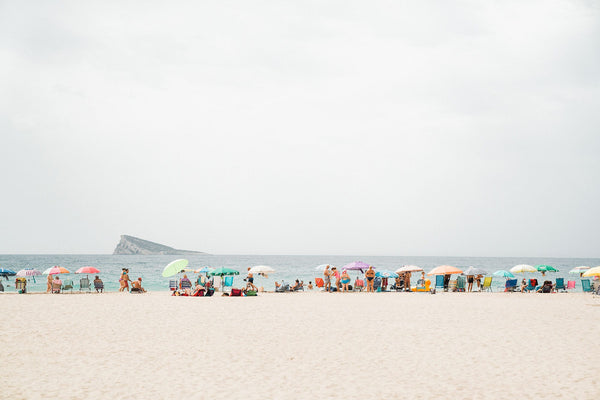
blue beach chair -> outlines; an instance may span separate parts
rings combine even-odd
[[[515,288],[516,290],[517,283],[517,279],[507,279],[505,285],[505,291],[508,292],[514,292]]]
[[[556,278],[555,290],[557,291],[562,290],[560,291],[566,292],[566,288],[564,282],[564,278]]]
[[[224,279],[224,291],[226,287],[230,287],[231,288],[233,284],[234,277],[232,276],[226,276]]]
[[[444,286],[444,276],[442,275],[436,275],[436,280],[435,287],[436,291],[439,287],[443,292]]]
[[[582,291],[585,292],[591,292],[592,290],[591,286],[590,281],[589,279],[581,279],[582,287]]]
[[[537,289],[538,288],[537,283],[537,279],[529,279],[528,281],[528,285],[526,289],[529,292],[534,291],[534,293]]]

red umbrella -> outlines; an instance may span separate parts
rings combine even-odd
[[[80,268],[74,273],[81,274],[81,273],[92,274],[98,273],[100,272],[97,268],[90,266],[87,266]]]

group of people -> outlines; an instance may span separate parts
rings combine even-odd
[[[129,268],[122,268],[122,270],[119,281],[120,287],[118,292],[132,292],[145,293],[146,291],[142,286],[142,278],[140,277],[136,280],[132,281],[129,277]],[[129,288],[129,284],[131,281],[131,291]]]

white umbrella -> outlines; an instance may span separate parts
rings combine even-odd
[[[255,266],[251,268],[250,268],[249,272],[251,273],[262,274],[267,274],[274,273],[275,271],[272,267],[263,265],[258,265],[260,266]]]
[[[470,266],[465,271],[464,270],[462,274],[467,276],[480,275],[487,275],[488,273],[482,269]]]
[[[528,273],[533,273],[538,272],[536,268],[530,265],[522,264],[514,266],[510,270],[510,272],[514,274],[516,273],[521,274]]]
[[[569,271],[570,274],[582,274],[586,271],[590,269],[590,267],[586,266],[578,266]]]
[[[416,272],[423,271],[423,268],[413,265],[404,265],[396,270],[395,273],[400,274],[398,273],[411,272]]]

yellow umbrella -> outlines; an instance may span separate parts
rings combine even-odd
[[[600,276],[600,266],[597,266],[586,271],[582,276],[585,277]]]

